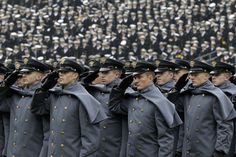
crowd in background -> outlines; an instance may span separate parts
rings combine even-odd
[[[0,61],[21,59],[25,56],[31,56],[37,58],[43,56],[45,60],[56,60],[64,56],[74,56],[80,61],[85,62],[89,59],[96,58],[103,56],[112,56],[117,59],[122,60],[130,60],[136,58],[149,61],[155,60],[157,58],[166,59],[170,60],[175,58],[192,59],[197,59],[201,57],[206,60],[213,59],[235,64],[236,56],[235,50],[236,46],[236,0],[226,0],[222,1],[218,0],[1,0],[0,5]]]

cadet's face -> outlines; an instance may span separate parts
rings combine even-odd
[[[207,81],[208,81],[210,76],[209,75],[208,73],[194,73],[189,75],[189,79],[191,80],[193,86],[196,87],[201,85]]]
[[[153,83],[153,75],[151,73],[147,72],[142,74],[136,75],[133,77],[133,83],[131,84],[135,85],[133,86],[137,88],[137,90],[142,90],[144,89]]]
[[[184,69],[181,69],[181,70],[174,72],[174,74],[173,79],[177,82],[181,76],[187,73],[188,73],[188,71]]]
[[[23,87],[24,86],[30,86],[37,83],[42,79],[43,75],[42,73],[35,71],[30,71],[32,72],[24,73],[22,76],[22,80],[20,80],[20,81]]]
[[[109,71],[101,72],[100,71],[99,76],[101,80],[101,83],[104,84],[109,84],[116,79],[120,77],[120,73],[116,70],[111,70]]]
[[[221,74],[213,75],[212,78],[212,82],[215,86],[219,86],[225,82],[225,81],[229,79],[229,75],[226,73],[219,73]]]
[[[0,82],[4,80],[4,75],[2,74],[0,74]]]
[[[158,85],[163,85],[172,80],[173,78],[173,72],[167,71],[159,73],[156,74],[157,82]]]
[[[70,84],[75,82],[76,81],[77,81],[79,74],[75,72],[69,71],[65,72],[59,72],[59,76],[58,83],[59,84],[63,86],[66,86]]]

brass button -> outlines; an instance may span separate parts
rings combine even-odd
[[[61,130],[61,134],[64,134],[66,132],[62,131]]]
[[[18,109],[21,107],[18,105],[15,107]]]
[[[133,120],[130,120],[130,123],[133,123]]]
[[[67,121],[63,118],[62,121],[63,122]]]
[[[138,124],[141,124],[143,122],[139,121]]]
[[[66,106],[63,108],[66,110],[69,108]]]
[[[136,100],[138,101],[139,99],[137,96]]]
[[[63,148],[64,146],[64,144],[59,145]]]
[[[144,112],[144,109],[143,108],[139,111]]]
[[[106,129],[106,126],[103,126],[104,129]]]
[[[132,111],[135,111],[135,108],[132,108]]]

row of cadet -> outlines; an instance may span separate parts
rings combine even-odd
[[[235,124],[236,113],[235,109],[236,95],[236,82],[234,66],[221,62],[214,62],[210,64],[197,60],[189,61],[183,60],[167,61],[158,59],[154,62],[140,61],[123,63],[120,61],[108,58],[101,58],[100,62],[92,60],[88,67],[69,58],[62,58],[55,67],[31,58],[26,58],[14,64],[14,69],[1,64],[0,69],[0,148],[2,152],[1,157],[232,157],[236,155],[236,131]]]

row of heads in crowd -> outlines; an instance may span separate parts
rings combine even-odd
[[[204,61],[195,60],[189,61],[181,59],[172,60],[172,61],[163,60],[159,59],[154,62],[140,61],[127,61],[125,64],[121,61],[113,59],[103,57],[99,60],[90,60],[89,65],[85,65],[80,63],[73,59],[68,57],[66,57],[57,62],[59,63],[54,65],[54,66],[32,58],[26,58],[17,61],[13,64],[5,65],[0,62],[0,74],[2,75],[13,72],[15,70],[19,70],[21,74],[26,73],[33,71],[38,71],[44,73],[49,73],[53,71],[64,72],[71,71],[79,73],[81,78],[86,76],[90,73],[96,71],[104,73],[113,70],[117,70],[122,72],[123,77],[131,74],[135,75],[143,73],[149,71],[155,72],[156,74],[165,72],[166,71],[170,71],[176,73],[181,70],[187,70],[190,74],[202,72],[207,72],[213,75],[218,75],[223,72],[229,73],[231,76],[235,75],[235,67],[232,65],[227,63],[214,61],[210,63],[202,62]]]

